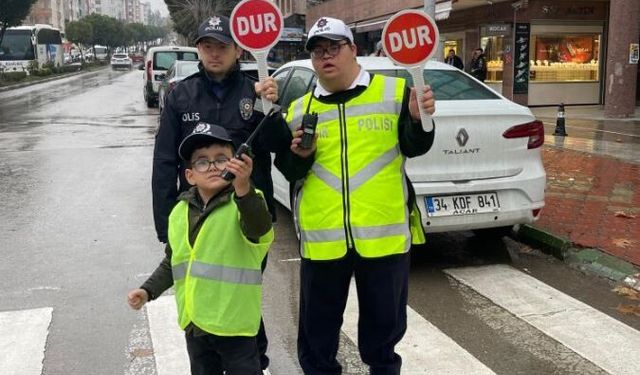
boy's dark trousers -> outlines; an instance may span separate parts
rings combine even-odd
[[[391,374],[400,374],[401,358],[394,350],[395,345],[400,341],[406,331],[407,321],[406,309],[408,292],[409,254],[394,255],[378,258],[362,258],[353,250],[349,250],[345,258],[328,261],[313,261],[302,259],[301,265],[299,330],[298,335],[298,358],[304,373],[308,375],[318,375],[341,374],[342,369],[336,358],[339,342],[339,337],[351,279],[354,274],[357,288],[359,308],[358,345],[361,358],[370,368],[370,373],[374,375]]]
[[[193,330],[188,330],[185,334],[192,375],[223,375],[223,370],[225,375],[262,375],[258,351],[255,337],[232,336],[226,337],[200,333],[196,335]]]

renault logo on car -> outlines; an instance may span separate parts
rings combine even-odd
[[[468,141],[469,137],[469,136],[465,129],[463,128],[461,129],[460,129],[455,138],[460,147],[464,147]]]

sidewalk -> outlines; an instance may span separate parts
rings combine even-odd
[[[545,145],[542,152],[543,160],[547,174],[546,204],[538,221],[519,233],[550,246],[555,254],[565,258],[569,256],[580,262],[606,262],[610,270],[604,275],[617,280],[635,270],[632,265],[640,266],[640,106],[636,112],[636,116],[628,119],[606,119],[601,106],[565,107],[567,137],[554,137],[556,107],[530,108],[535,116],[545,124]]]

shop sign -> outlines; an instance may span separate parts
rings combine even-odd
[[[635,43],[631,43],[630,45],[629,60],[629,64],[638,64],[640,56],[640,44]]]
[[[515,38],[515,44],[513,66],[514,64],[514,81],[513,94],[524,94],[528,93],[529,71],[529,50],[530,28],[530,24],[526,23],[516,23]]]
[[[511,25],[507,24],[490,24],[485,26],[485,31],[483,35],[484,36],[497,36],[510,35],[511,33]]]
[[[301,42],[305,36],[304,32],[302,28],[296,28],[287,27],[283,28],[282,36],[279,41],[297,42]]]

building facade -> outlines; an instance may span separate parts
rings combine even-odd
[[[64,11],[65,9],[63,0],[38,0],[32,7],[30,12],[23,22],[24,25],[42,24],[46,24],[64,31],[65,22]]]
[[[468,66],[473,49],[483,47],[488,63],[488,76],[486,83],[504,96],[525,105],[590,104],[604,104],[606,113],[611,116],[624,116],[632,114],[638,96],[638,42],[640,38],[640,2],[624,0],[495,0],[489,1],[467,0],[438,0],[436,4],[436,18],[441,37],[440,58],[452,48]],[[356,0],[352,1],[328,0],[306,9],[306,31],[320,16],[330,16],[342,19],[351,27],[358,47],[363,54],[370,51],[381,36],[382,29],[389,18],[402,9],[424,9],[424,0]]]

